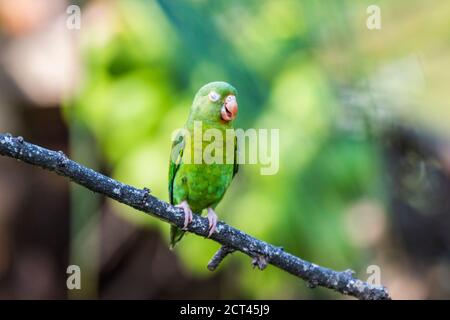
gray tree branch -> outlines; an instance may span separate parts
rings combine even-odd
[[[67,177],[74,182],[85,187],[90,190],[104,195],[181,228],[184,223],[184,215],[183,211],[151,195],[149,188],[139,189],[122,183],[99,173],[67,158],[64,153],[50,150],[24,141],[23,137],[13,137],[9,134],[0,134],[0,155],[11,157],[56,173],[61,176]],[[226,248],[217,254],[219,262],[214,262],[212,266],[213,270],[230,251],[239,251],[253,258],[253,263],[262,269],[268,264],[275,266],[306,281],[309,287],[321,286],[332,289],[343,294],[350,295],[360,299],[391,299],[385,287],[372,285],[355,278],[353,271],[349,270],[338,272],[304,260],[285,251],[281,248],[255,238],[220,221],[217,226],[217,230],[210,238]],[[188,227],[189,232],[205,237],[208,233],[208,220],[198,215],[194,215],[193,221]]]
[[[214,255],[211,259],[207,266],[207,267],[210,271],[214,271],[225,258],[227,256],[235,251],[235,250],[229,247],[222,245],[219,249]]]

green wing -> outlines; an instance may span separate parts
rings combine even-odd
[[[169,171],[169,181],[168,185],[169,195],[170,204],[175,205],[174,200],[173,192],[174,186],[174,182],[176,174],[181,165],[183,153],[185,146],[184,131],[180,130],[173,142],[170,156]],[[184,232],[177,227],[171,224],[170,231],[170,248],[173,249],[174,245],[179,241],[180,241],[184,234]]]
[[[234,165],[233,176],[231,177],[235,178],[233,177],[238,173],[239,169],[238,158],[239,153],[238,146],[238,142],[237,137],[235,137],[234,142]]]
[[[180,130],[173,142],[172,145],[170,157],[169,172],[169,182],[168,186],[169,192],[169,198],[171,205],[175,205],[173,197],[173,189],[175,177],[178,170],[181,164],[183,153],[185,146],[185,142],[184,135],[182,130]]]

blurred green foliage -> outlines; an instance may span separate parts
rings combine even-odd
[[[82,49],[85,72],[81,89],[65,111],[69,121],[75,118],[84,122],[95,135],[114,178],[139,187],[150,186],[154,195],[167,200],[167,172],[171,133],[185,123],[195,91],[206,82],[217,80],[228,81],[239,90],[240,112],[236,126],[243,128],[280,128],[280,172],[275,176],[261,176],[257,165],[244,165],[217,211],[220,217],[232,225],[257,237],[281,246],[297,255],[335,269],[353,268],[364,273],[370,257],[370,250],[357,249],[348,237],[345,225],[346,212],[354,203],[367,199],[382,204],[382,171],[376,144],[372,141],[368,123],[373,112],[373,101],[363,108],[350,108],[359,103],[342,99],[342,89],[346,86],[361,86],[367,74],[375,70],[377,66],[412,49],[400,45],[389,51],[378,49],[376,36],[365,28],[366,10],[371,1],[192,1],[150,1],[129,0],[98,2],[100,16],[82,26]],[[226,261],[224,268],[231,267],[234,274],[229,274],[244,298],[276,298],[325,297],[334,294],[324,290],[310,290],[289,275],[270,267],[264,273],[251,269],[247,257],[237,254]],[[188,235],[176,250],[188,270],[198,277],[211,276],[205,266],[218,244]],[[111,203],[126,218],[144,226],[160,229],[164,238],[168,239],[168,225],[117,203]],[[385,9],[385,28],[391,27],[387,17],[398,11],[397,3],[378,1]],[[394,35],[389,36],[386,44],[397,42]]]

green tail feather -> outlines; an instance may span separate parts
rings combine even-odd
[[[183,231],[179,228],[175,226],[171,225],[170,232],[170,249],[172,249],[175,247],[176,243],[180,241],[184,235],[185,233],[185,231]]]

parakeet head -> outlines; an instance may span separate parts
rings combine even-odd
[[[216,121],[224,123],[229,123],[236,118],[238,110],[238,106],[236,98],[237,92],[234,87],[227,83],[218,81],[219,82],[212,82],[205,85],[198,91],[194,99],[191,111],[190,117],[192,120],[209,121]]]

